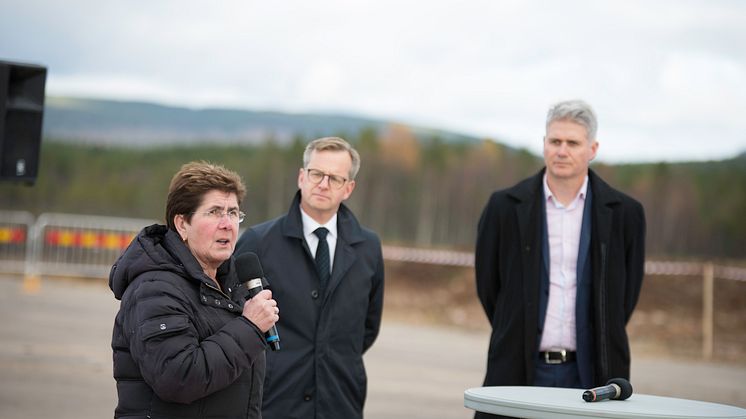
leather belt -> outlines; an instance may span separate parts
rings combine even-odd
[[[573,361],[576,359],[576,352],[572,351],[567,351],[563,349],[561,350],[549,351],[545,351],[539,352],[540,359],[549,364],[560,364]]]

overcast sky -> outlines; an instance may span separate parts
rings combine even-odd
[[[233,1],[157,0],[0,0],[0,59],[31,62],[48,66],[47,94],[142,100],[196,108],[219,107],[296,112],[335,112],[395,120],[495,139],[540,154],[546,110],[555,101],[580,97],[593,105],[599,117],[599,159],[608,162],[726,159],[746,150],[746,1],[594,1],[534,2],[488,0],[418,1],[396,0]]]

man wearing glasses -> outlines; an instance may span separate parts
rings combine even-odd
[[[268,353],[262,412],[264,419],[310,418],[362,418],[366,392],[366,377],[362,356],[375,340],[380,327],[383,299],[384,268],[380,242],[376,234],[360,225],[353,214],[342,202],[350,197],[355,187],[355,177],[361,164],[357,151],[341,138],[327,137],[312,141],[306,148],[303,157],[303,167],[299,171],[297,192],[287,214],[252,227],[243,234],[237,244],[235,253],[254,252],[259,256],[273,295],[283,314],[277,325],[282,342],[282,350]]]

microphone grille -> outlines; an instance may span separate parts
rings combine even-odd
[[[607,383],[607,385],[614,384],[618,385],[621,389],[621,393],[617,400],[625,400],[631,396],[633,392],[633,389],[629,381],[623,378],[611,378]]]
[[[251,279],[260,278],[264,276],[262,267],[258,257],[254,252],[247,252],[241,254],[236,257],[235,262],[236,269],[239,280],[244,281]]]

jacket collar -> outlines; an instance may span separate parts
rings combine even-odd
[[[599,176],[592,170],[589,170],[589,187],[592,187],[593,198],[598,205],[606,207],[607,206],[617,204],[621,202],[621,198],[618,192],[610,186]]]
[[[543,194],[543,186],[542,181],[546,168],[542,168],[538,173],[533,176],[518,183],[507,191],[508,195],[520,202],[525,202],[534,200],[537,194]],[[589,183],[589,188],[592,188],[595,204],[605,206],[612,205],[621,202],[620,195],[612,188],[599,176],[590,168],[588,173]]]
[[[204,283],[212,287],[215,286],[214,282],[206,273],[195,257],[184,243],[180,236],[174,231],[169,228],[164,237],[164,247],[170,253],[179,261],[179,265],[183,267],[187,273],[186,277],[198,282]],[[228,285],[232,286],[235,281],[235,270],[232,256],[218,267],[216,277],[221,286]]]
[[[178,234],[164,225],[154,224],[143,229],[113,265],[110,273],[109,284],[117,299],[121,299],[127,287],[140,275],[146,272],[161,271],[171,272],[188,280],[203,283],[214,286],[212,281],[204,272],[201,266]],[[234,281],[235,271],[232,256],[218,268],[218,279],[224,285],[228,280],[232,285]]]
[[[350,244],[364,241],[361,226],[352,212],[343,202],[339,208],[337,214],[337,225],[339,238]],[[282,232],[284,236],[302,239],[304,239],[302,219],[300,209],[301,191],[297,190],[293,200],[290,205],[288,212],[282,223]]]
[[[522,181],[507,190],[507,194],[514,199],[520,202],[531,202],[537,194],[541,194],[543,185],[542,180],[546,169],[544,168],[537,173],[537,174]]]
[[[517,201],[516,208],[516,214],[523,248],[529,246],[535,233],[533,220],[542,215],[536,211],[543,209],[543,178],[546,168],[544,168],[535,175],[521,182],[506,191],[508,195]],[[593,200],[591,204],[592,216],[592,226],[593,235],[598,237],[601,243],[606,243],[610,240],[613,211],[613,207],[619,204],[622,200],[619,192],[611,187],[593,171],[589,168],[589,187],[593,196]]]

